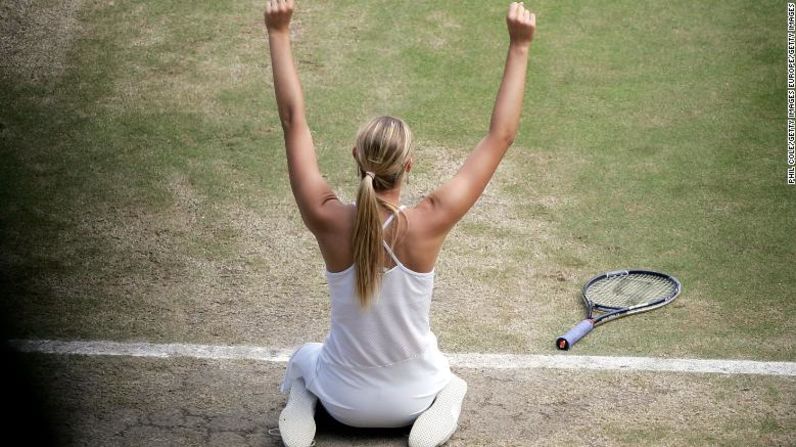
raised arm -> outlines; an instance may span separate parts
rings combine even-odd
[[[322,176],[318,166],[311,134],[306,119],[303,93],[291,49],[289,30],[289,24],[294,8],[294,0],[268,0],[265,13],[265,24],[267,28],[272,66],[274,87],[279,116],[283,130],[291,188],[303,219],[308,228],[315,234],[324,230],[326,222],[330,222],[327,204],[331,202],[339,203],[336,196]]]
[[[512,144],[518,129],[524,93],[527,66],[530,48],[535,28],[535,15],[525,8],[523,2],[512,2],[506,17],[510,40],[507,57],[502,80],[493,110],[488,133],[476,146],[455,176],[429,195],[428,199],[436,229],[441,234],[447,233],[467,212],[481,195],[507,150]]]

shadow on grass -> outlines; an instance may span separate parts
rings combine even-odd
[[[47,389],[32,379],[32,373],[34,366],[30,364],[24,354],[17,352],[6,343],[9,333],[9,317],[5,314],[0,321],[0,337],[2,337],[2,346],[0,346],[0,362],[3,366],[0,378],[2,382],[2,413],[4,414],[0,428],[5,439],[24,439],[26,445],[45,446],[52,446],[56,445],[53,427],[53,416],[45,402],[52,398]]]

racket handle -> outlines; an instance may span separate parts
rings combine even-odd
[[[594,326],[594,321],[590,319],[585,319],[575,326],[562,336],[556,340],[556,347],[560,350],[567,350],[579,340],[591,331]]]

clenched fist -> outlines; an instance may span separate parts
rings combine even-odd
[[[287,31],[294,8],[294,0],[268,0],[266,6],[264,17],[265,24],[269,32],[278,31]]]
[[[525,7],[524,2],[512,2],[506,18],[511,44],[530,45],[532,40],[536,25],[536,18],[534,13],[532,13]]]

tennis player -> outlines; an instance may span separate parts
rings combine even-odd
[[[289,394],[287,405],[280,415],[279,426],[283,442],[289,447],[310,446],[315,434],[314,413],[318,400],[334,419],[353,427],[399,427],[412,425],[408,444],[414,447],[443,445],[456,430],[467,383],[452,373],[429,323],[435,264],[445,237],[479,198],[517,133],[522,105],[529,52],[535,28],[535,16],[520,2],[511,3],[507,16],[509,39],[507,60],[486,136],[479,142],[456,174],[413,206],[401,205],[401,189],[414,163],[412,131],[402,119],[389,116],[374,117],[359,128],[352,151],[360,179],[356,203],[341,203],[320,172],[305,114],[304,98],[291,50],[289,24],[294,8],[294,0],[269,0],[265,11],[277,104],[284,135],[290,184],[302,218],[317,240],[325,265],[331,300],[331,330],[323,343],[307,343],[296,350],[288,363],[281,390]]]

